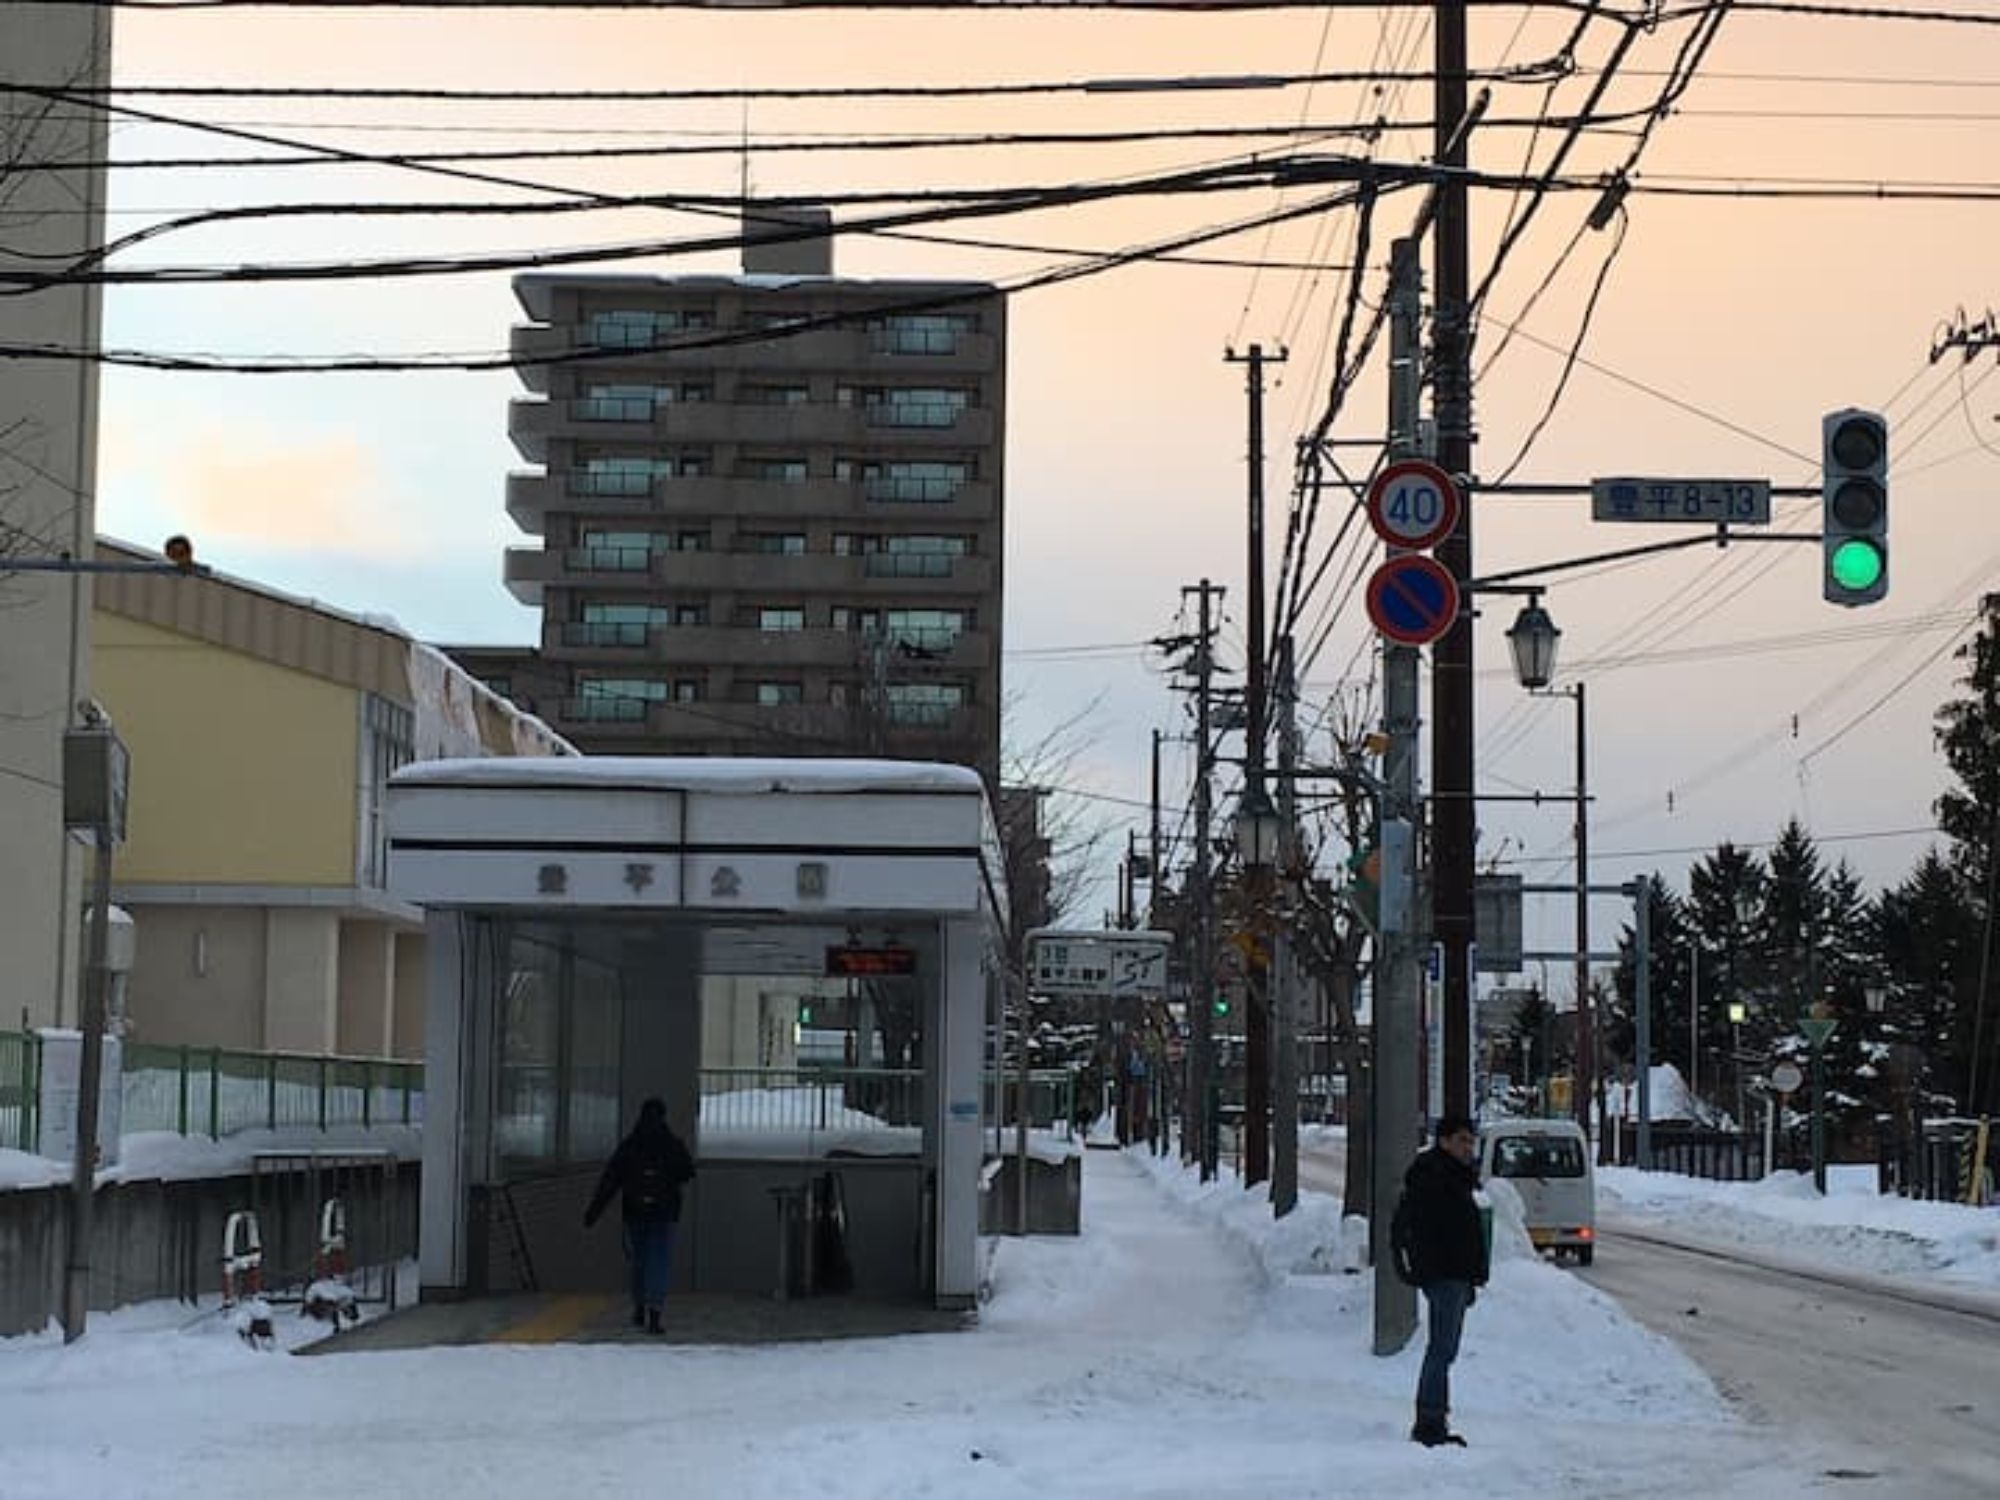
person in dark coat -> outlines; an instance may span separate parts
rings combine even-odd
[[[1392,1222],[1392,1243],[1398,1276],[1421,1289],[1428,1307],[1427,1342],[1416,1393],[1416,1418],[1411,1438],[1427,1446],[1465,1443],[1448,1425],[1449,1371],[1458,1351],[1464,1316],[1489,1276],[1488,1251],[1480,1211],[1473,1194],[1480,1183],[1475,1165],[1477,1141],[1475,1122],[1461,1115],[1446,1115],[1437,1121],[1435,1146],[1418,1154],[1405,1173],[1403,1193]]]
[[[630,1268],[634,1324],[656,1334],[662,1332],[662,1311],[668,1284],[672,1251],[682,1207],[682,1187],[696,1175],[691,1154],[667,1124],[664,1102],[657,1097],[644,1100],[636,1124],[610,1157],[583,1219],[586,1230],[594,1225],[615,1194],[621,1197],[624,1244]]]

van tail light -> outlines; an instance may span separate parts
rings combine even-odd
[[[1579,1239],[1586,1241],[1594,1240],[1594,1230],[1590,1227],[1586,1226],[1578,1229],[1576,1233]]]

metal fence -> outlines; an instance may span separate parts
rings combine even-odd
[[[124,1047],[121,1091],[122,1133],[163,1132],[220,1138],[253,1129],[284,1130],[422,1123],[424,1066],[420,1063],[303,1054],[129,1044]],[[33,1152],[40,1142],[36,1115],[40,1081],[42,1041],[35,1033],[0,1033],[0,1146]]]
[[[37,1112],[40,1083],[40,1040],[34,1035],[0,1033],[0,1149],[35,1150],[38,1143]]]
[[[699,1073],[701,1097],[700,1126],[702,1133],[867,1132],[920,1125],[923,1075],[919,1070],[877,1069],[703,1069]]]

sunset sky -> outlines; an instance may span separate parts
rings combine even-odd
[[[1816,546],[1706,548],[1558,583],[1544,602],[1563,629],[1563,677],[1589,680],[1595,879],[1660,868],[1679,884],[1689,855],[1725,838],[1765,841],[1794,813],[1872,886],[1901,877],[1924,848],[1941,775],[1929,729],[1981,591],[2000,585],[2000,393],[1995,356],[1927,361],[1940,325],[1999,300],[1992,248],[1999,219],[2000,27],[1743,13],[1727,19],[1678,108],[1655,128],[1626,203],[1627,230],[1561,405],[1514,478],[1568,484],[1615,472],[1817,479],[1820,414],[1849,404],[1886,410],[1891,422],[1892,563],[1889,599],[1859,612],[1822,603]],[[1255,340],[1291,351],[1270,399],[1269,531],[1282,538],[1294,442],[1322,407],[1347,280],[1342,273],[1154,263],[1021,294],[1011,312],[1008,436],[1008,737],[1017,747],[1084,713],[1067,779],[1122,840],[1147,792],[1147,731],[1187,725],[1146,638],[1185,627],[1179,590],[1206,574],[1229,587],[1226,653],[1241,660],[1244,562],[1244,372],[1222,356]],[[1428,18],[1410,10],[1269,13],[260,11],[120,11],[114,63],[119,84],[634,89],[981,83],[1430,67]],[[500,587],[501,549],[527,543],[502,512],[512,374],[203,375],[111,369],[104,383],[100,528],[144,544],[186,530],[215,567],[452,642],[527,641],[537,620]],[[749,142],[753,191],[803,194],[1098,181],[1289,149],[1357,155],[1356,121],[1428,122],[1429,84],[926,100],[517,103],[129,97],[132,108],[367,152]],[[504,272],[416,279],[110,289],[104,335],[111,347],[247,356],[498,352],[520,315]],[[202,227],[135,247],[113,266],[209,265],[622,243],[712,233],[716,222],[679,211],[629,210],[504,218],[312,219]],[[1613,233],[1587,234],[1500,356],[1485,365],[1596,199],[1553,193],[1495,281],[1479,334],[1476,468],[1489,479],[1508,467],[1549,398]],[[848,235],[835,251],[842,275],[1017,280],[1074,258],[1266,212],[1281,201],[1271,189],[1135,199],[934,228],[1035,247],[1017,252]],[[531,201],[528,192],[377,166],[114,172],[112,233],[199,208],[268,202]],[[1572,781],[1570,706],[1524,699],[1501,639],[1517,602],[1490,601],[1478,629],[1482,788],[1565,791]],[[1476,504],[1479,573],[1660,539],[1660,529],[1593,525],[1583,500],[1486,496]],[[1294,138],[782,154],[774,138],[1283,125]],[[704,156],[482,164],[482,169],[593,192],[733,194],[746,163],[728,149]],[[1481,855],[1542,881],[1567,877],[1568,811],[1498,806],[1482,817]],[[1472,161],[1496,175],[1544,166],[1561,133],[1526,129],[1551,95],[1537,82],[1497,85]],[[1345,265],[1354,255],[1355,215],[1343,211],[1206,245],[1211,256]],[[1473,14],[1475,68],[1554,57],[1574,16],[1488,7]],[[1306,719],[1368,675],[1372,652],[1357,590],[1308,664]],[[1639,39],[1604,102],[1612,110],[1652,101],[1690,28],[1680,21]],[[130,118],[113,128],[113,160],[271,150]],[[1978,185],[1985,201],[1771,199],[1776,186]],[[1416,192],[1386,197],[1372,227],[1362,313],[1380,297],[1389,241],[1411,222]],[[1588,34],[1551,107],[1580,108],[1615,38],[1608,24]],[[1581,141],[1564,172],[1589,180],[1632,148],[1638,121]],[[1484,275],[1514,195],[1474,191],[1474,280]],[[1357,444],[1380,439],[1380,358],[1336,431]],[[1377,149],[1382,162],[1422,161],[1429,130],[1390,128]],[[664,274],[735,269],[729,253],[619,263]],[[1313,635],[1352,572],[1343,555],[1304,612]],[[1189,756],[1177,745],[1168,769],[1169,829],[1179,826]],[[1330,491],[1311,556],[1331,542],[1349,501]],[[1817,529],[1817,502],[1781,503],[1778,529]],[[1538,917],[1533,937],[1561,942],[1566,914]]]

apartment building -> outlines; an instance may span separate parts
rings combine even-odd
[[[843,280],[832,277],[829,238],[749,246],[744,276],[522,275],[514,287],[529,320],[512,339],[531,398],[513,403],[509,436],[534,469],[508,478],[507,511],[541,546],[509,551],[504,571],[511,592],[543,612],[538,650],[451,648],[455,659],[592,753],[885,756],[973,764],[997,787],[1002,601],[1005,301],[988,283]]]

